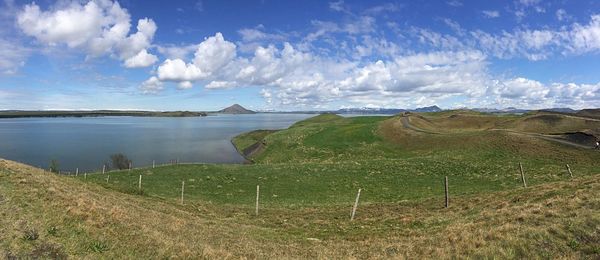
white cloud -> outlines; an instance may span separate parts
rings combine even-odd
[[[513,12],[519,22],[523,20],[528,14],[529,11],[532,10],[538,13],[545,13],[546,9],[542,6],[542,1],[540,0],[519,0],[515,2],[515,8]]]
[[[261,94],[268,104],[279,106],[325,106],[333,102],[343,101],[355,105],[388,106],[407,106],[430,105],[457,97],[469,100],[485,99],[488,104],[515,104],[522,106],[561,105],[572,101],[574,105],[597,104],[599,87],[593,84],[555,83],[546,84],[525,78],[497,79],[488,73],[487,55],[503,58],[525,57],[531,60],[545,59],[559,53],[564,55],[597,52],[600,48],[600,16],[596,15],[587,23],[560,28],[518,29],[496,33],[477,31],[468,32],[457,23],[448,19],[443,20],[456,34],[452,35],[419,28],[404,30],[395,24],[399,40],[389,40],[378,32],[376,17],[371,15],[388,10],[398,10],[396,5],[374,7],[356,15],[342,1],[330,3],[331,9],[349,14],[353,18],[344,22],[312,21],[313,29],[305,35],[266,32],[264,26],[238,30],[242,42],[234,43],[226,40],[220,32],[197,44],[178,46],[171,45],[151,46],[157,26],[151,19],[139,19],[135,32],[130,32],[131,20],[129,13],[116,2],[97,0],[82,4],[75,2],[43,11],[34,3],[26,6],[17,14],[17,25],[26,34],[49,46],[65,46],[83,51],[91,57],[109,55],[123,61],[125,67],[145,67],[156,63],[158,58],[149,52],[149,48],[157,48],[166,58],[150,78],[141,84],[142,93],[156,93],[162,91],[166,81],[174,82],[178,89],[188,89],[196,85],[209,89],[262,86]],[[16,49],[11,45],[0,50],[0,70],[15,71],[26,50]],[[435,47],[432,49],[406,49],[406,41]],[[500,17],[500,12],[487,10],[482,13],[489,17]],[[531,7],[541,4],[536,1],[524,1],[521,5]],[[279,43],[294,37],[301,40],[296,43]],[[405,38],[410,32],[417,40]],[[461,2],[453,1],[451,5],[460,6]]]
[[[461,36],[465,34],[466,32],[457,22],[452,20],[448,18],[445,18],[441,20],[456,33],[456,34]]]
[[[526,6],[533,6],[538,4],[542,1],[540,0],[519,0],[519,3]]]
[[[400,8],[401,7],[397,4],[393,3],[386,3],[379,5],[368,8],[363,12],[364,14],[373,15],[378,15],[385,12],[394,12],[399,10]]]
[[[305,37],[303,41],[310,42],[323,38],[330,38],[332,33],[341,33],[351,35],[368,34],[374,32],[376,27],[376,21],[374,17],[368,16],[361,16],[359,17],[355,17],[352,21],[338,24],[333,22],[316,20],[312,21],[312,25],[316,30],[310,33]]]
[[[460,1],[456,0],[452,0],[447,2],[445,2],[449,5],[454,7],[458,7],[463,6],[463,3]]]
[[[597,107],[600,100],[600,83],[592,84],[558,83],[544,84],[538,81],[519,77],[515,78],[502,80],[495,80],[489,88],[489,92],[486,97],[493,99],[488,105],[503,107],[513,106],[514,107],[521,107],[537,109],[555,107],[587,108],[592,107]]]
[[[9,75],[17,73],[18,69],[24,65],[27,57],[31,51],[30,49],[22,46],[19,43],[10,41],[11,40],[0,39],[0,75],[4,74]]]
[[[457,36],[450,34],[444,34],[426,29],[413,27],[409,29],[410,35],[423,44],[434,47],[440,50],[459,50],[467,48],[478,49],[489,55],[503,59],[509,59],[519,57],[523,57],[534,61],[547,59],[559,55],[580,55],[588,53],[595,53],[600,51],[600,15],[593,15],[587,24],[574,23],[570,26],[564,26],[557,29],[546,28],[542,29],[522,29],[518,28],[511,31],[503,31],[496,33],[490,33],[480,30],[466,31],[458,24],[448,19],[442,20],[451,27]]]
[[[164,84],[156,77],[154,76],[142,83],[141,87],[140,88],[144,94],[154,94],[159,92],[164,88],[163,86]]]
[[[154,55],[150,54],[144,49],[142,49],[138,54],[124,61],[124,63],[125,67],[130,68],[137,68],[150,66],[158,61],[158,58]]]
[[[329,5],[330,9],[337,11],[344,12],[348,11],[345,5],[344,0],[338,0],[340,1],[330,2]]]
[[[193,86],[192,82],[188,81],[183,81],[179,83],[178,86],[179,89],[189,89],[193,87]]]
[[[570,44],[570,49],[575,53],[579,54],[589,52],[594,52],[600,50],[600,15],[593,15],[589,24],[585,25],[581,25],[577,23],[574,24],[572,30],[569,34]]]
[[[228,88],[232,88],[237,86],[237,84],[236,82],[224,81],[211,81],[210,83],[205,86],[205,88],[210,89],[219,89]]]
[[[488,73],[487,58],[484,52],[474,50],[425,52],[406,55],[395,55],[385,60],[358,62],[320,55],[295,48],[287,42],[281,49],[273,45],[257,48],[251,57],[239,57],[235,55],[236,45],[227,41],[219,33],[199,44],[195,57],[188,62],[180,59],[167,60],[157,69],[157,77],[148,81],[175,81],[180,89],[191,88],[196,81],[202,83],[206,89],[216,89],[249,86],[262,86],[261,95],[269,106],[282,107],[325,107],[334,102],[344,101],[352,106],[409,107],[438,104],[459,97],[465,100],[465,104],[473,104],[495,106],[515,106],[529,108],[536,108],[556,106],[570,106],[574,107],[593,106],[600,101],[600,85],[584,85],[555,83],[547,84],[521,77],[506,79],[498,79]],[[524,31],[519,39],[527,39],[527,48],[535,49],[543,48],[555,39],[554,34],[543,31]],[[210,63],[204,63],[202,57],[212,57]],[[506,42],[518,46],[509,36]]]
[[[43,11],[36,3],[27,4],[17,15],[16,24],[25,34],[36,38],[39,42],[52,46],[59,46],[63,44],[71,48],[82,50],[92,57],[104,55],[117,55],[121,61],[125,61],[139,55],[143,55],[142,50],[146,53],[145,65],[150,66],[147,49],[151,46],[152,39],[157,28],[155,23],[151,19],[145,18],[138,21],[137,32],[130,34],[131,20],[129,13],[116,2],[100,0],[96,0],[85,3],[73,2],[66,5],[58,6],[47,11]],[[139,56],[133,60],[139,60]]]
[[[231,42],[225,41],[221,33],[216,33],[215,36],[207,38],[203,42],[199,44],[194,56],[194,64],[200,69],[208,73],[212,73],[220,69],[233,60],[236,56],[236,45]]]
[[[421,28],[412,28],[421,43],[427,43],[435,47],[448,50],[449,49],[464,49],[465,45],[457,38],[453,36],[447,34],[443,34],[429,30]]]
[[[205,78],[208,74],[202,71],[197,67],[193,64],[186,64],[183,60],[179,59],[168,59],[164,62],[158,67],[157,72],[158,78],[163,81],[194,81],[199,80]]]
[[[512,99],[520,99],[539,100],[537,101],[543,100],[546,96],[549,90],[543,86],[540,82],[524,78],[516,78],[514,79],[508,80],[500,83],[497,90],[500,97]]]
[[[164,81],[178,81],[176,82],[187,81],[189,82],[207,79],[234,60],[236,56],[236,45],[230,42],[225,41],[221,33],[216,33],[215,35],[206,39],[197,46],[192,62],[187,63],[181,59],[168,59],[159,66],[157,70],[158,78]]]
[[[564,9],[558,9],[555,13],[557,20],[560,21],[566,20],[570,18],[570,17]]]
[[[500,17],[500,15],[499,11],[493,10],[483,10],[482,13],[483,13],[485,17],[490,18],[496,18]]]
[[[478,47],[485,51],[497,57],[507,59],[522,56],[530,60],[542,60],[547,58],[553,54],[553,50],[549,47],[561,45],[561,33],[547,30],[520,30],[510,33],[504,32],[500,35],[493,35],[479,30],[470,33],[474,37],[477,42]]]
[[[286,35],[280,34],[268,33],[264,31],[264,25],[260,25],[253,28],[244,28],[238,31],[238,32],[242,38],[242,42],[253,42],[274,41],[283,41],[286,39]]]
[[[146,18],[138,20],[137,32],[118,42],[117,42],[116,46],[119,52],[119,55],[124,59],[128,57],[131,57],[137,54],[141,51],[144,50],[150,46],[155,32],[156,32],[157,28],[156,24],[151,19]]]

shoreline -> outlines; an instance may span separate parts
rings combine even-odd
[[[94,117],[117,116],[126,116],[149,117],[201,117],[208,116],[207,112],[176,111],[165,111],[161,112],[151,111],[132,111],[110,110],[95,110],[93,111],[0,111],[0,119],[5,118],[42,118],[65,117]]]

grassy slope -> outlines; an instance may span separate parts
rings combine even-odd
[[[25,170],[29,175],[8,174],[0,183],[3,197],[14,196],[9,202],[26,201],[31,216],[18,214],[28,221],[53,221],[38,216],[50,206],[31,198],[55,195],[39,194],[15,195],[29,186],[20,184],[19,176],[50,178],[63,193],[52,207],[59,210],[48,214],[60,219],[66,208],[81,207],[82,214],[96,214],[87,205],[106,205],[97,213],[99,218],[109,218],[100,226],[75,218],[76,224],[37,224],[42,232],[49,225],[58,225],[71,239],[87,241],[78,244],[62,238],[57,241],[68,255],[96,254],[107,257],[125,255],[134,257],[155,256],[188,256],[309,257],[458,256],[544,257],[553,256],[576,257],[598,255],[600,217],[598,155],[595,151],[575,148],[539,139],[495,131],[480,131],[494,120],[522,121],[523,117],[482,118],[486,123],[476,127],[453,123],[456,129],[445,134],[431,135],[403,128],[399,117],[368,117],[344,118],[333,115],[323,115],[297,123],[289,129],[266,135],[246,135],[248,140],[266,140],[267,148],[255,158],[254,165],[179,165],[110,173],[110,182],[105,181],[106,175],[92,175],[78,180],[36,174],[34,168]],[[9,251],[22,255],[35,248],[26,246],[34,241],[19,240],[27,225],[14,225],[10,230],[15,244]],[[363,188],[357,222],[348,223],[349,208],[358,188]],[[450,211],[442,209],[443,197],[441,179],[449,175],[452,202]],[[437,129],[453,114],[438,113],[410,121],[422,120]],[[261,217],[252,217],[256,184],[261,184]],[[524,164],[530,189],[521,189],[517,162]],[[181,180],[186,180],[186,206],[178,206]],[[13,210],[22,204],[1,204],[3,214],[15,218]],[[94,253],[92,245],[98,242],[110,245],[103,253]],[[568,162],[578,178],[571,183],[564,169]],[[128,220],[126,224],[108,214],[112,207],[117,207],[118,216]],[[137,179],[143,174],[143,196],[137,195]],[[103,230],[79,234],[72,226]],[[115,238],[95,236],[114,228]],[[181,244],[165,246],[167,239],[175,239]],[[153,224],[149,226],[135,222],[141,217]],[[131,249],[137,244],[146,251]],[[96,200],[78,202],[89,197]],[[162,230],[154,225],[167,225]],[[195,237],[192,242],[184,238]]]
[[[232,142],[236,148],[240,151],[244,151],[244,150],[257,142],[261,141],[262,140],[268,135],[278,131],[279,130],[256,130],[250,132],[244,133],[237,136],[232,139]]]
[[[93,183],[48,174],[34,168],[6,161],[0,161],[0,252],[6,257],[54,257],[59,256],[101,258],[196,258],[200,257],[217,258],[282,258],[415,257],[498,257],[502,258],[537,257],[595,258],[600,256],[600,175],[595,175],[537,186],[526,189],[520,188],[488,194],[452,197],[450,209],[442,209],[439,199],[426,199],[393,203],[361,203],[356,221],[348,222],[349,205],[292,209],[275,208],[263,210],[259,218],[248,214],[249,209],[242,207],[223,207],[201,200],[190,201],[181,207],[176,200],[119,193]],[[38,233],[37,239],[27,239],[27,234]]]
[[[446,133],[452,133],[470,131],[480,131],[490,129],[506,129],[534,133],[549,134],[571,132],[600,128],[600,120],[588,118],[579,118],[567,115],[545,112],[534,112],[520,116],[516,115],[494,115],[478,113],[470,111],[445,111],[438,113],[428,113],[411,117],[411,123],[420,128],[433,130]]]

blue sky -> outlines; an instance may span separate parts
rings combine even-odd
[[[261,110],[293,110],[336,109],[346,107],[384,107],[409,108],[437,105],[443,108],[476,107],[502,108],[511,106],[525,108],[569,107],[578,108],[600,107],[600,1],[551,1],[529,0],[499,1],[272,1],[132,1],[4,1],[0,4],[0,109],[134,109],[157,110],[216,110],[234,103]]]

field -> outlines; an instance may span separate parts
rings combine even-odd
[[[74,176],[56,176],[31,167],[5,161],[0,166],[0,210],[2,217],[0,231],[0,247],[5,255],[27,257],[54,253],[73,257],[128,258],[202,257],[213,258],[376,258],[387,257],[410,258],[487,258],[595,258],[600,257],[600,197],[599,152],[591,149],[587,139],[600,128],[600,122],[593,119],[546,113],[534,113],[518,116],[496,116],[464,111],[447,111],[442,113],[407,114],[390,117],[358,117],[348,118],[327,114],[299,122],[286,130],[252,132],[238,136],[232,141],[240,151],[250,150],[246,156],[255,163],[246,165],[183,164]],[[355,220],[350,222],[350,212],[359,187],[362,191]],[[450,206],[444,209],[444,180],[445,175],[449,180]],[[260,185],[259,216],[255,215],[256,185]],[[518,163],[523,165],[527,187],[523,187]],[[185,182],[184,201],[181,205],[181,183]],[[40,236],[34,240],[28,234],[33,230]],[[570,165],[574,178],[566,171],[566,163]],[[142,175],[142,188],[137,188]]]

